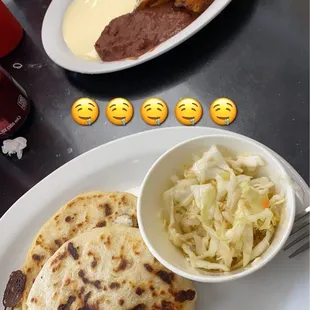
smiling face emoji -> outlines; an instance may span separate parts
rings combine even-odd
[[[115,98],[109,102],[106,108],[106,115],[109,121],[115,125],[119,126],[128,124],[131,120],[133,116],[133,107],[131,103],[126,99],[122,98]]]
[[[221,125],[228,125],[234,121],[236,117],[237,113],[237,108],[234,102],[231,100],[227,98],[217,98],[210,106],[210,114],[211,118],[216,124]]]
[[[71,109],[71,113],[73,118],[78,124],[86,126],[89,125],[93,124],[97,119],[99,115],[99,108],[96,102],[93,100],[89,98],[80,98],[74,102]]]
[[[178,121],[184,125],[195,125],[201,118],[203,113],[201,104],[195,99],[193,98],[185,98],[180,100],[177,104],[175,108],[175,114]]]
[[[162,100],[158,98],[148,98],[142,105],[140,110],[142,119],[148,124],[151,125],[161,125],[166,119],[168,115],[168,108],[166,103]]]

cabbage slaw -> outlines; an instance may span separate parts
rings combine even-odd
[[[185,170],[182,179],[174,175],[172,179],[174,186],[163,194],[164,204],[162,211],[162,216],[170,239],[173,244],[182,250],[187,259],[193,267],[211,271],[227,272],[241,267],[245,267],[264,253],[269,246],[277,225],[280,221],[282,204],[285,200],[284,192],[276,193],[274,183],[267,177],[256,177],[258,168],[264,165],[262,158],[256,155],[240,156],[233,158],[224,158],[216,146],[211,146],[200,159],[199,157],[190,168]]]

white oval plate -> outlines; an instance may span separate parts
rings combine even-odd
[[[31,189],[13,205],[0,221],[0,291],[2,296],[10,272],[17,269],[22,265],[27,249],[39,228],[65,203],[80,193],[91,190],[118,191],[129,191],[139,195],[139,187],[146,173],[156,159],[170,148],[183,141],[198,136],[212,134],[219,134],[236,135],[236,134],[218,129],[203,127],[177,127],[173,128],[156,129],[126,137],[98,147],[74,159],[51,174]],[[259,310],[304,310],[308,309],[309,299],[309,251],[291,260],[283,250],[276,258],[265,267],[251,275],[239,280],[221,284],[195,284],[200,296],[195,310],[221,310],[225,309],[236,310],[244,309]],[[299,175],[287,162],[277,155],[283,163],[291,177],[297,184],[300,193],[307,200],[309,188]],[[305,207],[298,198],[296,199],[298,211]]]
[[[112,62],[94,62],[85,60],[73,54],[67,46],[63,38],[62,29],[62,23],[64,14],[68,6],[73,0],[53,0],[50,5],[47,11],[43,22],[42,31],[42,38],[43,46],[47,54],[56,64],[68,70],[76,72],[92,74],[100,74],[118,71],[138,65],[154,58],[170,50],[183,42],[192,36],[206,25],[220,13],[232,0],[215,0],[208,9],[191,24],[179,33],[149,52],[134,60],[129,59]]]

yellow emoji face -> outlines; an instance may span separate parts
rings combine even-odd
[[[109,102],[106,108],[106,115],[109,121],[115,125],[119,125],[118,126],[122,125],[124,126],[130,122],[133,116],[133,107],[131,103],[127,99],[121,98],[115,98]]]
[[[148,98],[142,105],[140,110],[142,119],[148,124],[151,125],[161,125],[166,119],[168,115],[168,108],[166,103],[162,100],[158,98]]]
[[[71,110],[72,118],[79,124],[84,126],[93,124],[97,119],[99,115],[99,108],[96,102],[93,100],[89,98],[80,98],[73,103]]]
[[[231,100],[227,98],[217,98],[210,106],[210,114],[211,118],[216,124],[221,125],[228,125],[234,121],[237,115],[237,108],[234,102]]]
[[[178,121],[184,125],[195,125],[201,119],[203,111],[200,102],[193,98],[182,98],[177,104],[175,108],[175,114]]]

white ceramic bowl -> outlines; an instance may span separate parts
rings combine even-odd
[[[295,214],[295,199],[293,191],[290,184],[289,177],[281,163],[270,152],[265,149],[263,145],[249,138],[239,135],[239,137],[234,137],[222,135],[209,135],[195,138],[182,143],[169,150],[156,161],[147,174],[143,182],[140,196],[138,200],[138,219],[140,231],[145,242],[152,254],[166,267],[175,273],[183,277],[200,282],[222,282],[239,278],[247,275],[261,268],[269,262],[281,249],[287,240],[293,225]],[[159,216],[161,206],[163,205],[162,194],[173,185],[169,177],[178,173],[182,173],[184,165],[190,165],[193,161],[193,154],[201,154],[213,145],[217,145],[220,150],[223,154],[227,153],[233,156],[249,154],[255,154],[261,156],[267,165],[259,169],[258,174],[263,176],[268,176],[276,185],[276,191],[284,189],[286,196],[286,201],[284,205],[282,217],[274,237],[270,246],[255,264],[249,264],[247,267],[236,270],[230,273],[207,272],[191,267],[184,257],[183,253],[178,249],[169,241],[167,233]]]

